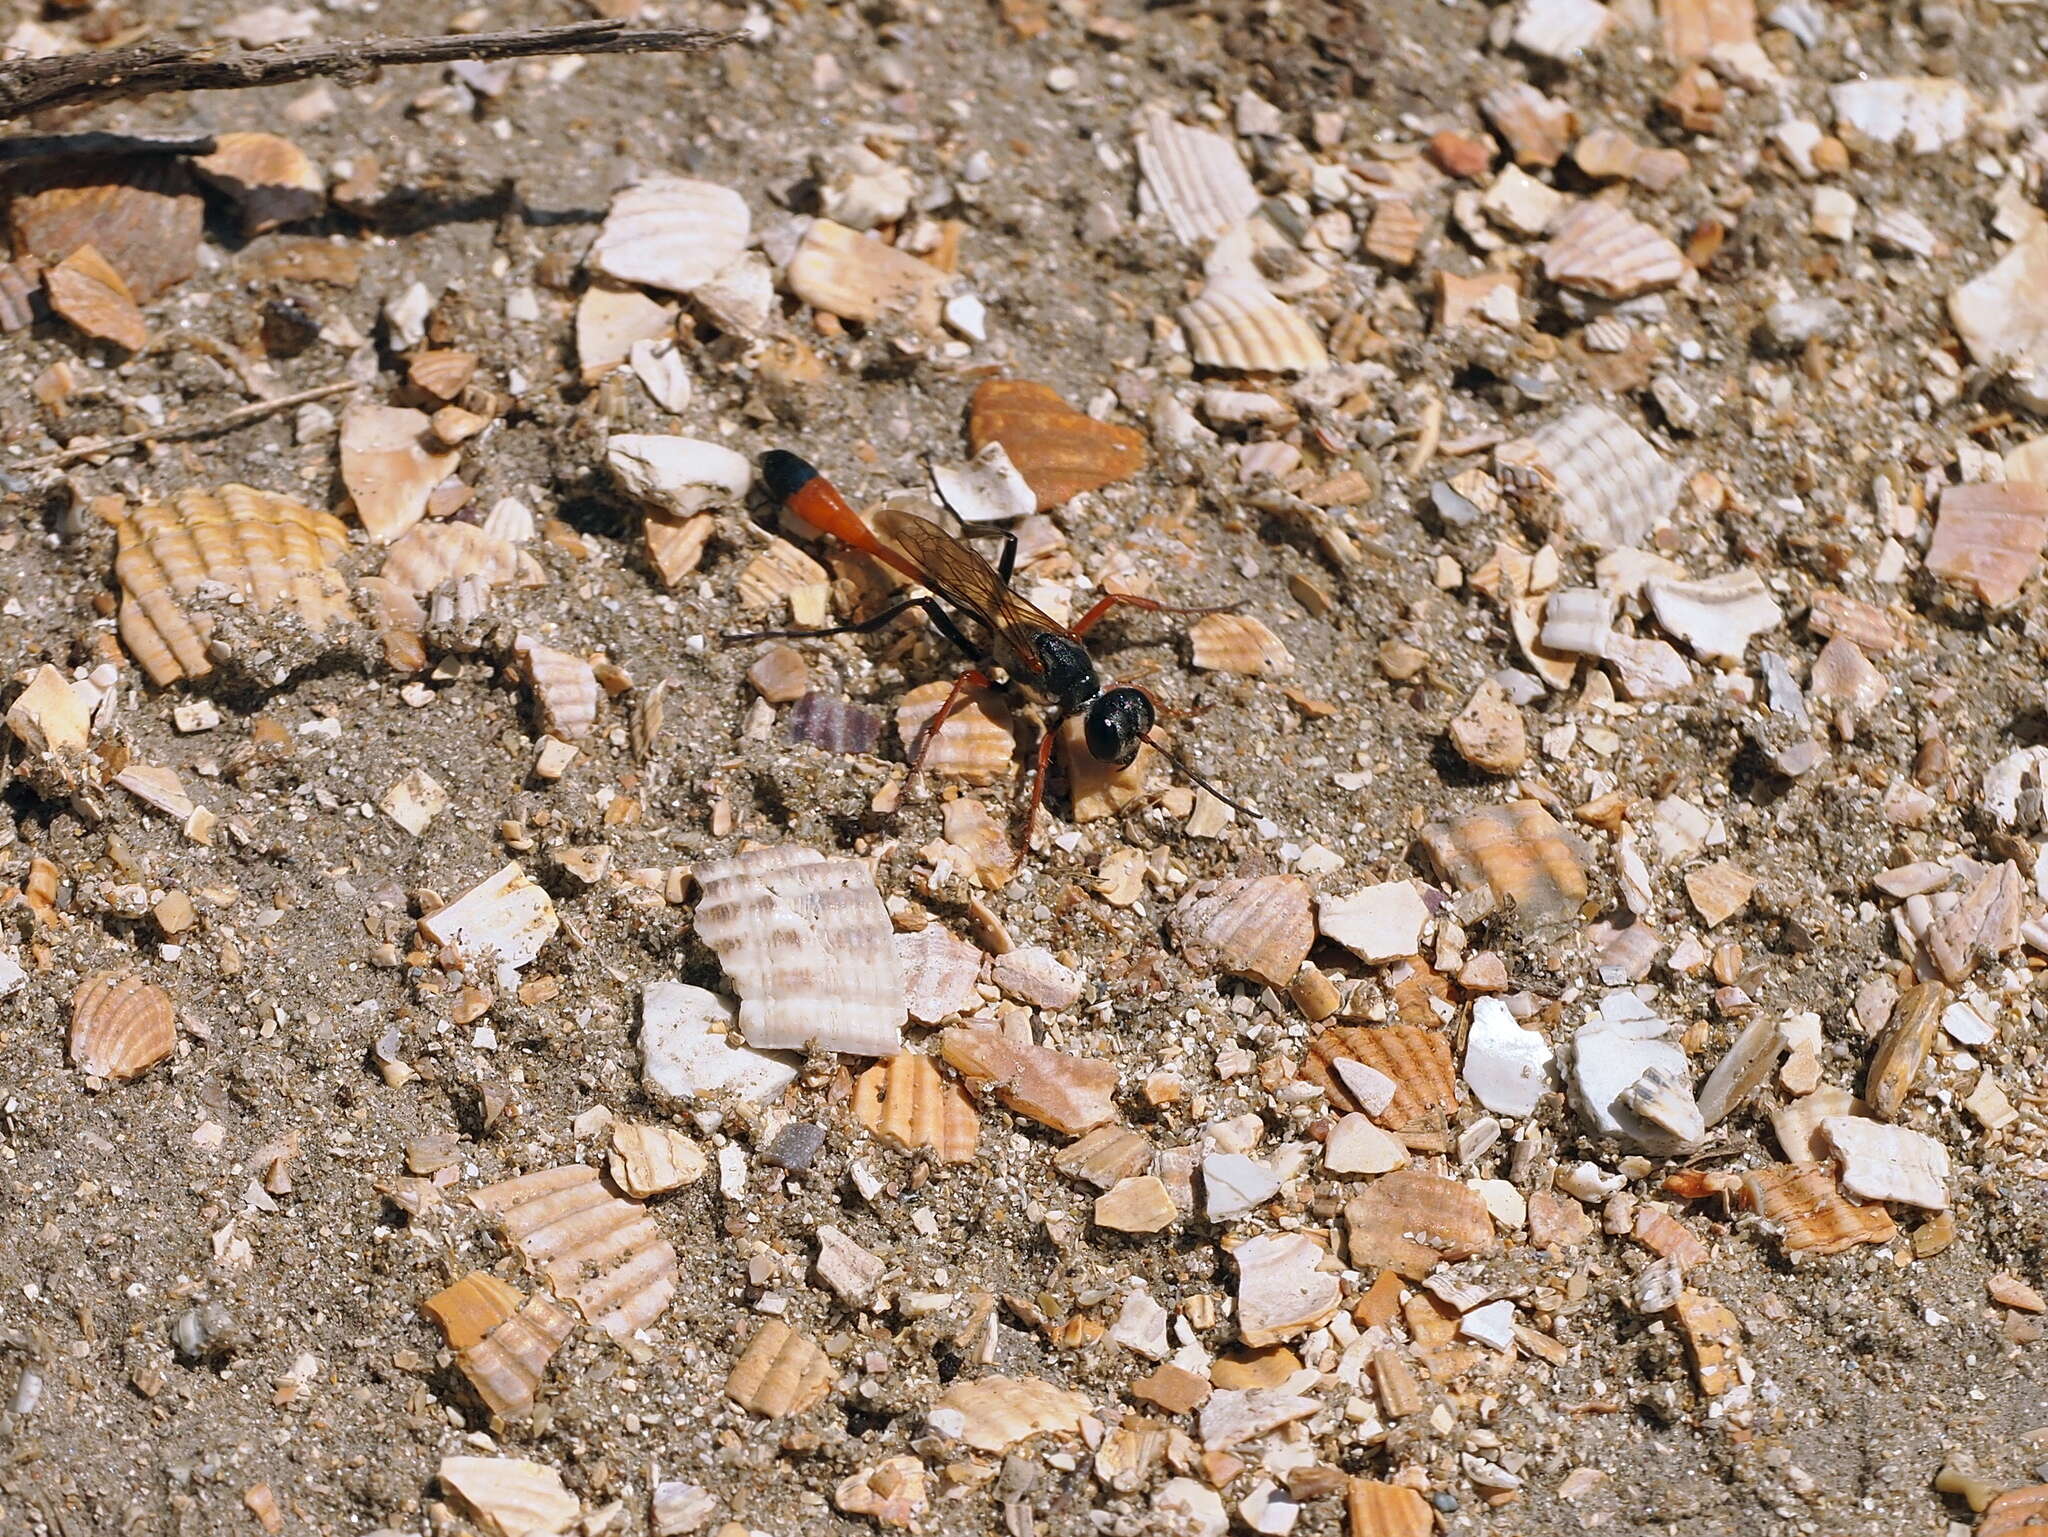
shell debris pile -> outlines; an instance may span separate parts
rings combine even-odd
[[[507,45],[521,9],[438,18],[448,62],[115,108],[22,142],[4,185],[0,403],[0,1158],[19,1221],[0,1224],[0,1407],[34,1471],[0,1483],[0,1529],[708,1534],[826,1532],[1551,1537],[1580,1532],[1893,1533],[2044,1530],[2048,978],[2048,132],[2038,19],[2027,6],[1745,0],[998,4],[668,8],[614,48],[593,30]],[[376,29],[322,7],[244,3],[145,41],[263,72]],[[54,0],[7,23],[23,79],[118,56],[138,9]],[[775,449],[814,463],[857,515],[911,508],[985,558],[1024,609],[957,554],[920,590]]]

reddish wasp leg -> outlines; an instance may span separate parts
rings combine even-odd
[[[1035,757],[1035,767],[1027,811],[1013,855],[1011,869],[1021,865],[1028,853],[1037,815],[1042,805],[1050,758],[1054,744],[1057,726],[1057,722],[1048,722],[1043,729]]]
[[[920,731],[910,767],[909,782],[913,787],[919,783],[924,760],[948,718],[960,705],[969,689],[986,689],[994,687],[993,682],[978,669],[969,669],[955,679],[948,695],[936,713],[928,719]]]
[[[1116,607],[1123,606],[1170,614],[1199,616],[1233,611],[1241,605],[1197,606],[1174,606],[1152,599],[1130,594],[1106,593],[1069,630],[1078,639]]]

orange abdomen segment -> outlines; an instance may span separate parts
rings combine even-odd
[[[779,497],[790,512],[809,526],[881,561],[915,581],[922,580],[918,571],[897,551],[882,542],[830,481],[797,455],[775,449],[763,457],[763,481],[771,493]]]

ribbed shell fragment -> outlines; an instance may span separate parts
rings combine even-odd
[[[804,1413],[823,1398],[833,1378],[831,1364],[822,1349],[812,1340],[775,1318],[764,1322],[728,1375],[724,1391],[745,1410],[771,1419]]]
[[[781,844],[702,864],[696,870],[702,893],[695,913],[698,932],[714,950],[740,999],[739,1025],[750,1045],[773,1048],[815,1047],[864,1056],[889,1056],[900,1050],[906,993],[888,915],[870,869],[862,861],[827,857],[809,848]]]
[[[74,994],[67,1052],[75,1066],[93,1077],[118,1080],[135,1078],[172,1054],[176,1046],[175,1012],[169,995],[136,972],[91,977]]]
[[[855,1082],[853,1109],[861,1124],[882,1141],[907,1153],[930,1148],[944,1164],[972,1162],[978,1140],[979,1121],[971,1098],[961,1085],[944,1077],[931,1057],[910,1052],[900,1053],[867,1069]]]
[[[665,1309],[676,1287],[677,1255],[642,1208],[608,1193],[594,1168],[578,1163],[521,1175],[471,1193],[472,1204],[499,1219],[506,1240],[539,1272],[557,1297],[576,1306],[586,1321],[620,1341],[653,1323]]]
[[[231,484],[212,491],[186,489],[168,500],[109,515],[118,540],[114,571],[122,593],[118,624],[123,644],[159,687],[209,674],[216,665],[210,644],[224,604],[242,604],[259,615],[289,615],[317,636],[350,611],[347,586],[333,562],[347,549],[347,528],[333,515],[245,485]],[[211,611],[198,607],[203,592]]]

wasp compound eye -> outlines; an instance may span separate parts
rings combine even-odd
[[[1155,722],[1156,716],[1150,700],[1138,688],[1112,688],[1097,698],[1088,709],[1084,724],[1085,738],[1090,754],[1099,761],[1121,768],[1129,765],[1135,758],[1142,740]]]

